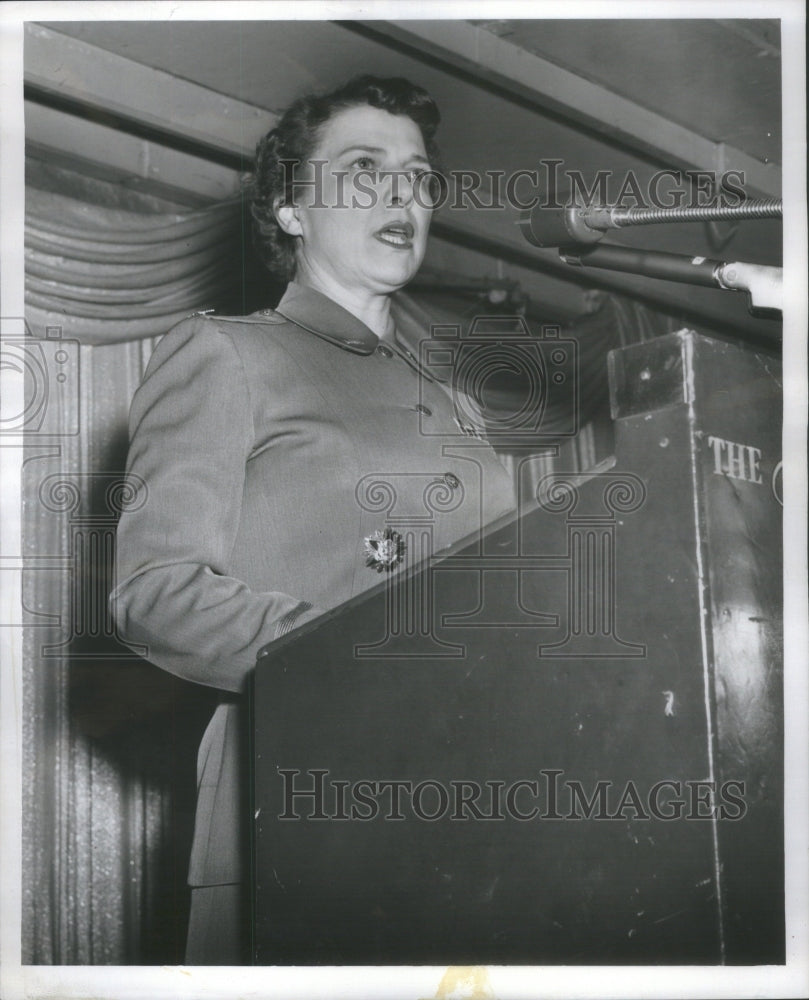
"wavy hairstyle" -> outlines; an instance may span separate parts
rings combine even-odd
[[[282,230],[275,216],[274,205],[279,198],[283,204],[293,199],[293,172],[284,168],[284,161],[303,162],[313,154],[325,125],[338,113],[349,108],[366,105],[409,118],[419,127],[430,164],[434,169],[438,167],[438,150],[434,138],[440,119],[438,108],[427,91],[403,78],[383,78],[360,74],[330,93],[302,97],[289,106],[273,129],[257,145],[251,205],[254,244],[263,263],[278,278],[289,282],[295,275],[295,238]]]

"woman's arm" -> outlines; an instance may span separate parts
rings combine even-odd
[[[252,411],[240,358],[230,338],[217,321],[193,316],[166,335],[155,351],[131,409],[128,472],[146,484],[146,502],[122,515],[118,528],[116,562],[118,583],[110,599],[119,632],[127,642],[147,645],[146,659],[186,679],[231,691],[240,691],[261,647],[319,613],[306,602],[280,592],[252,592],[245,583],[225,574],[239,522],[246,463],[254,441]]]

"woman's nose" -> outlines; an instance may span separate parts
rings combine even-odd
[[[388,186],[386,200],[388,207],[407,207],[413,202],[414,180],[410,171],[391,171],[388,181]]]

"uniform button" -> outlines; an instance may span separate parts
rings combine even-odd
[[[422,404],[418,404],[414,407],[417,412],[424,414],[426,416],[432,416],[432,410],[428,407]]]
[[[444,483],[452,489],[457,489],[460,485],[460,480],[454,473],[448,472],[443,475],[443,479]]]
[[[376,349],[378,353],[382,356],[386,358],[392,358],[393,354],[392,350],[384,344],[379,344]]]

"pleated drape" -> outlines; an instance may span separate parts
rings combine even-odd
[[[241,255],[241,208],[239,199],[188,213],[164,211],[150,199],[81,177],[81,194],[98,195],[95,201],[29,185],[26,194],[26,319],[32,339],[14,346],[13,362],[32,361],[26,368],[41,384],[29,386],[30,412],[23,477],[24,601],[23,962],[33,964],[176,964],[183,959],[188,892],[185,884],[195,796],[195,754],[211,705],[211,693],[158,671],[120,643],[107,610],[107,595],[114,583],[113,547],[116,518],[129,497],[124,486],[128,408],[157,338],[191,312],[219,307],[232,293]],[[70,176],[56,178],[70,191]]]
[[[160,335],[191,312],[217,308],[231,293],[241,260],[242,240],[242,208],[241,197],[188,213],[145,215],[139,212],[84,202],[55,192],[29,188],[26,203],[26,316],[34,335],[44,336],[47,328],[59,324],[65,336],[74,337],[86,344],[106,344]]]

